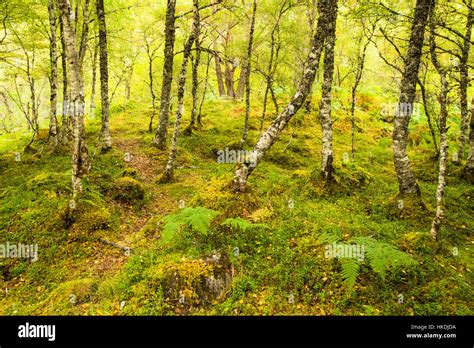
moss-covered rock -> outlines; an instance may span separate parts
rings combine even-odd
[[[145,195],[145,191],[144,187],[138,180],[128,177],[121,177],[123,178],[115,179],[111,194],[113,199],[125,203],[132,203],[143,200]]]
[[[161,288],[162,293],[166,302],[174,307],[177,313],[184,314],[201,307],[206,307],[210,305],[224,300],[231,283],[232,275],[229,265],[219,253],[206,258],[200,259],[188,259],[163,263],[157,265],[148,270],[147,281],[152,288],[157,287]]]

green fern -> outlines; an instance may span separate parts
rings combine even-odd
[[[162,240],[165,242],[169,241],[180,229],[183,225],[203,235],[207,235],[212,221],[216,216],[221,214],[217,211],[201,207],[197,207],[195,208],[186,208],[175,214],[165,217],[164,222],[165,222],[162,234]]]
[[[249,229],[256,228],[263,228],[268,229],[269,227],[265,224],[254,224],[242,218],[236,217],[238,218],[229,218],[223,221],[221,225],[228,226],[229,226],[234,229],[239,229],[243,231],[244,232]]]
[[[340,242],[343,238],[342,234],[342,230],[330,228],[330,229],[323,230],[321,234],[318,238],[318,242],[322,244],[331,244]]]
[[[369,237],[355,237],[357,238],[352,238],[350,242],[365,246],[364,247],[369,267],[384,280],[388,270],[399,269],[405,267],[411,267],[417,264],[417,263],[412,257],[393,246],[387,243],[381,242]],[[342,278],[349,291],[351,290],[355,284],[360,271],[361,262],[355,258],[341,258]],[[327,243],[339,242],[335,234],[327,233],[322,235],[321,240]]]
[[[349,290],[351,290],[355,284],[360,268],[360,262],[358,259],[352,258],[347,258],[345,259],[341,259],[342,273],[342,277],[344,282],[348,289]]]
[[[351,239],[358,244],[365,245],[366,255],[373,271],[379,275],[383,279],[385,280],[386,272],[391,269],[398,269],[404,267],[410,267],[416,265],[417,263],[412,257],[393,246],[393,245],[375,240],[369,237],[359,237]]]

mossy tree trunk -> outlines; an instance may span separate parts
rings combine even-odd
[[[55,0],[48,0],[48,9],[50,29],[50,100],[50,116],[49,139],[54,150],[58,143],[58,132],[57,109],[58,74],[57,59],[57,20]]]
[[[469,133],[469,115],[467,91],[469,84],[469,70],[468,63],[471,44],[472,31],[472,27],[474,16],[474,9],[472,6],[472,0],[468,0],[466,6],[467,4],[468,13],[464,37],[463,40],[462,50],[459,68],[460,75],[459,86],[460,105],[461,117],[461,126],[460,128],[461,132],[459,142],[459,146],[457,158],[457,161],[463,161],[465,157],[465,145],[468,139]]]
[[[395,115],[394,126],[392,136],[393,144],[394,164],[399,184],[399,191],[401,195],[411,194],[420,195],[420,189],[412,172],[410,166],[410,161],[406,152],[408,136],[408,129],[415,97],[424,40],[425,30],[429,14],[435,5],[434,0],[417,0],[415,9],[407,55],[405,59],[405,65],[400,88],[399,105],[397,114]]]
[[[333,163],[333,131],[331,115],[331,109],[332,99],[331,95],[334,71],[334,50],[336,38],[337,6],[337,0],[332,0],[328,10],[328,23],[326,31],[326,40],[324,52],[324,76],[322,88],[322,97],[320,105],[320,119],[322,130],[322,167],[321,172],[323,181],[328,184],[328,183],[332,182],[334,170]]]
[[[474,97],[472,98],[471,107],[471,118],[470,123],[469,144],[469,154],[465,168],[465,175],[468,181],[474,184]]]
[[[101,147],[101,151],[107,151],[111,149],[112,143],[110,132],[109,117],[109,99],[108,95],[109,91],[108,82],[108,62],[107,39],[106,19],[105,18],[104,0],[96,0],[96,8],[99,25],[99,41],[100,61],[99,65],[100,73],[101,97],[102,122],[100,131]]]
[[[199,82],[199,75],[198,75],[201,58],[201,48],[200,35],[201,27],[199,9],[199,0],[194,0],[194,6],[197,7],[197,11],[195,8],[195,17],[194,21],[196,22],[193,29],[194,33],[195,51],[195,57],[193,65],[192,74],[192,107],[190,123],[186,128],[184,132],[185,135],[191,135],[195,125],[198,112],[198,96],[197,94]]]
[[[191,49],[196,38],[194,35],[196,32],[196,26],[198,26],[199,18],[199,11],[198,0],[194,0],[194,16],[193,31],[185,43],[183,61],[178,81],[177,108],[172,143],[167,164],[163,173],[160,179],[160,182],[164,183],[172,181],[174,177],[174,171],[177,154],[177,147],[180,130],[181,119],[183,114],[186,79],[187,69],[189,58],[191,54]]]
[[[167,0],[167,7],[165,25],[165,40],[164,55],[163,78],[161,94],[159,125],[152,143],[158,148],[161,149],[166,149],[166,143],[169,120],[171,95],[171,90],[173,78],[174,49],[175,37],[175,18],[176,0]]]

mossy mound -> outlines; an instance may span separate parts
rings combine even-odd
[[[120,202],[125,203],[131,204],[144,199],[145,195],[145,190],[143,185],[137,180],[133,178],[127,177],[121,177],[123,178],[116,179],[113,186],[111,190],[111,195],[113,199]]]
[[[29,190],[34,190],[39,188],[46,189],[55,189],[56,191],[60,190],[65,192],[69,192],[71,190],[70,185],[70,174],[60,173],[41,172],[29,180],[26,185]]]
[[[409,194],[403,195],[399,194],[389,201],[387,205],[387,216],[392,219],[403,219],[428,223],[433,218],[434,214],[429,207],[425,204],[420,196],[416,194]]]
[[[87,307],[97,289],[97,285],[94,279],[86,278],[84,279],[79,279],[66,282],[60,285],[50,293],[46,299],[38,305],[36,312],[42,315],[72,315],[78,313],[78,307],[82,307],[82,312],[87,314]]]
[[[262,200],[254,194],[250,188],[244,193],[235,193],[232,189],[231,180],[227,177],[222,177],[218,178],[213,178],[209,181],[207,186],[203,187],[200,193],[193,198],[190,205],[201,206],[218,211],[223,212],[223,216],[248,216],[264,205]]]
[[[73,206],[70,202],[59,212],[61,221],[62,221],[65,228],[69,229],[70,233],[73,238],[78,238],[89,237],[92,235],[96,236],[97,232],[110,230],[113,224],[112,215],[108,209],[104,206],[104,202],[94,194],[86,193],[81,198],[76,204],[73,210]]]
[[[372,175],[362,168],[352,162],[343,164],[342,166],[335,166],[331,181],[327,181],[322,178],[320,167],[315,168],[311,173],[308,180],[311,185],[309,192],[310,196],[323,197],[337,195],[351,195],[367,186],[372,180]]]

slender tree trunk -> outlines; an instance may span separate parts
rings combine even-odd
[[[249,125],[250,107],[251,109],[250,100],[251,88],[250,84],[251,64],[251,59],[253,48],[254,35],[256,14],[257,8],[257,0],[253,0],[253,9],[251,23],[250,27],[249,40],[247,51],[247,60],[245,69],[246,73],[244,77],[245,81],[245,89],[246,109],[243,134],[240,142],[243,147],[248,135]]]
[[[265,133],[259,139],[253,151],[255,155],[253,163],[243,163],[238,165],[235,172],[235,176],[233,181],[234,189],[239,192],[246,191],[247,182],[249,177],[253,171],[261,161],[266,152],[276,141],[283,130],[291,119],[301,107],[309,94],[316,75],[327,31],[327,18],[330,12],[330,8],[335,5],[334,0],[320,0],[318,5],[319,9],[319,15],[317,29],[312,42],[312,47],[307,60],[307,65],[302,78],[295,94],[290,102],[272,123]]]
[[[58,82],[57,59],[57,20],[56,11],[55,0],[49,0],[48,5],[48,10],[50,26],[50,66],[51,70],[50,81],[50,119],[49,138],[53,148],[57,147],[58,141],[58,133],[57,110],[57,98]]]
[[[472,6],[472,0],[468,0],[467,6],[468,8],[468,13],[465,34],[463,41],[463,45],[460,63],[460,78],[459,89],[460,101],[461,121],[459,145],[457,161],[463,161],[465,157],[465,145],[468,139],[469,134],[469,114],[467,96],[467,91],[469,83],[469,71],[468,64],[470,49],[470,45],[472,34],[472,27],[474,16],[474,9]]]
[[[423,82],[419,81],[418,82],[418,83],[420,87],[425,113],[427,118],[427,122],[429,127],[432,138],[434,148],[435,152],[434,154],[434,158],[438,158],[439,156],[439,151],[435,132],[431,119],[431,115],[429,109],[428,100],[426,94],[426,90]]]
[[[84,0],[83,15],[83,22],[81,38],[79,49],[79,63],[82,71],[86,52],[87,48],[87,44],[89,31],[89,23],[90,11],[89,7],[90,3],[90,0]],[[77,12],[76,15],[77,17]]]
[[[108,62],[107,39],[106,19],[105,18],[104,0],[96,0],[96,8],[99,25],[99,40],[100,62],[99,66],[100,68],[101,101],[102,117],[102,124],[100,132],[100,137],[102,144],[101,150],[106,151],[110,150],[112,146],[112,142],[110,133],[109,118],[108,78]]]
[[[246,87],[246,79],[248,68],[247,64],[247,60],[243,60],[241,67],[239,80],[236,93],[235,98],[240,100],[243,99]]]
[[[127,76],[125,80],[125,86],[124,105],[124,113],[128,112],[127,111],[127,105],[129,98],[130,100],[131,92],[131,82],[133,77],[134,67],[134,61],[133,61],[128,69],[128,73]]]
[[[70,108],[73,118],[73,140],[72,163],[73,204],[70,209],[74,210],[77,196],[82,192],[82,187],[81,178],[89,172],[88,148],[85,141],[84,114],[85,103],[84,98],[84,86],[80,68],[79,57],[76,47],[76,40],[71,17],[71,8],[68,0],[57,0],[63,23],[65,47],[66,49],[66,56],[68,64],[68,78],[70,85],[71,98],[70,101]]]
[[[225,83],[227,92],[227,96],[231,98],[235,98],[234,83],[235,64],[234,62],[226,62],[225,65]]]
[[[434,22],[431,22],[430,52],[433,65],[439,74],[441,83],[441,91],[439,96],[440,112],[439,118],[440,136],[439,172],[438,177],[438,185],[436,195],[436,204],[437,202],[436,214],[432,222],[431,235],[434,239],[437,239],[442,221],[444,217],[444,193],[446,185],[446,171],[448,146],[447,141],[447,128],[446,126],[448,114],[447,103],[447,98],[449,89],[446,70],[442,67],[438,59],[436,50]]]
[[[317,0],[311,0],[307,5],[308,7],[306,12],[310,29],[311,38],[314,37],[315,31],[316,30],[315,26],[317,14]],[[312,86],[309,94],[305,102],[304,109],[309,114],[312,110],[313,88]]]
[[[153,129],[153,121],[156,114],[156,97],[154,89],[153,65],[154,58],[154,51],[152,52],[150,51],[150,47],[148,43],[147,44],[148,65],[149,85],[150,93],[152,104],[152,116],[151,114],[148,130],[149,133],[152,133]]]
[[[184,135],[191,135],[193,130],[195,127],[196,119],[198,112],[198,95],[197,95],[199,80],[199,75],[198,75],[201,57],[201,52],[200,33],[201,29],[199,9],[199,0],[194,0],[194,6],[197,6],[197,11],[195,8],[195,19],[196,23],[194,26],[194,32],[195,52],[196,54],[193,66],[192,73],[192,107],[190,124],[186,128],[184,131]]]
[[[332,100],[331,93],[333,81],[334,69],[334,50],[336,38],[337,4],[337,0],[333,1],[333,2],[328,13],[328,27],[325,46],[324,61],[324,79],[322,87],[322,99],[320,105],[320,120],[322,128],[322,179],[327,183],[332,182],[334,170],[333,163],[333,146],[332,142],[333,138],[333,133],[331,115],[331,104]]]
[[[94,46],[94,50],[92,60],[92,72],[91,95],[90,110],[90,114],[93,118],[95,115],[95,108],[96,110],[95,101],[96,92],[97,70],[97,62],[99,50],[99,46],[100,45],[96,44]]]
[[[470,122],[469,145],[469,153],[467,161],[465,168],[465,176],[468,181],[473,184],[474,184],[474,98],[473,96],[471,103],[471,117]]]
[[[177,146],[180,128],[180,124],[183,112],[187,67],[189,58],[191,51],[192,46],[195,39],[194,34],[191,34],[187,41],[185,45],[183,61],[181,71],[179,76],[178,85],[178,102],[175,122],[172,143],[167,164],[163,173],[160,179],[160,182],[164,183],[172,181],[174,177],[174,173],[175,163],[177,155]],[[197,11],[196,10],[196,3],[195,6],[195,16]]]
[[[393,142],[394,163],[399,185],[399,191],[401,195],[411,194],[420,195],[421,193],[415,178],[410,168],[410,161],[406,153],[408,134],[408,128],[412,112],[412,109],[415,98],[419,67],[420,67],[425,30],[429,13],[434,6],[434,0],[417,0],[414,15],[408,51],[405,61],[406,62],[400,89],[399,106],[394,122],[394,127],[392,136]]]
[[[220,58],[217,52],[214,56],[216,72],[216,76],[218,87],[219,96],[222,97],[226,95],[223,79],[222,67],[222,63]],[[216,50],[216,43],[214,43],[214,50]]]
[[[197,121],[200,127],[202,127],[203,126],[202,121],[202,110],[206,95],[209,82],[209,76],[210,64],[212,59],[210,55],[208,58],[206,69],[206,74],[204,82],[204,86],[201,99],[198,113],[197,117]]]
[[[259,134],[262,135],[266,115],[267,107],[268,96],[271,91],[273,103],[274,101],[275,108],[277,115],[279,112],[279,107],[275,96],[272,87],[274,75],[278,64],[278,59],[280,48],[281,43],[279,41],[277,45],[275,36],[279,28],[281,19],[283,14],[285,11],[286,2],[281,9],[278,17],[272,30],[271,35],[270,57],[267,70],[266,83],[265,93],[264,94],[263,107],[260,124],[260,129]]]
[[[167,7],[166,15],[165,34],[164,62],[163,71],[163,78],[161,96],[160,112],[159,125],[152,143],[160,149],[165,149],[166,145],[167,133],[169,121],[171,93],[171,91],[173,76],[174,42],[175,44],[175,16],[176,0],[167,0]]]
[[[63,94],[62,117],[61,127],[59,135],[59,139],[62,144],[68,144],[72,137],[71,128],[70,105],[69,101],[70,99],[69,92],[68,69],[66,55],[66,47],[64,29],[64,25],[62,16],[60,16],[59,21],[60,25],[61,41],[61,47],[62,51],[61,56],[62,72]]]

